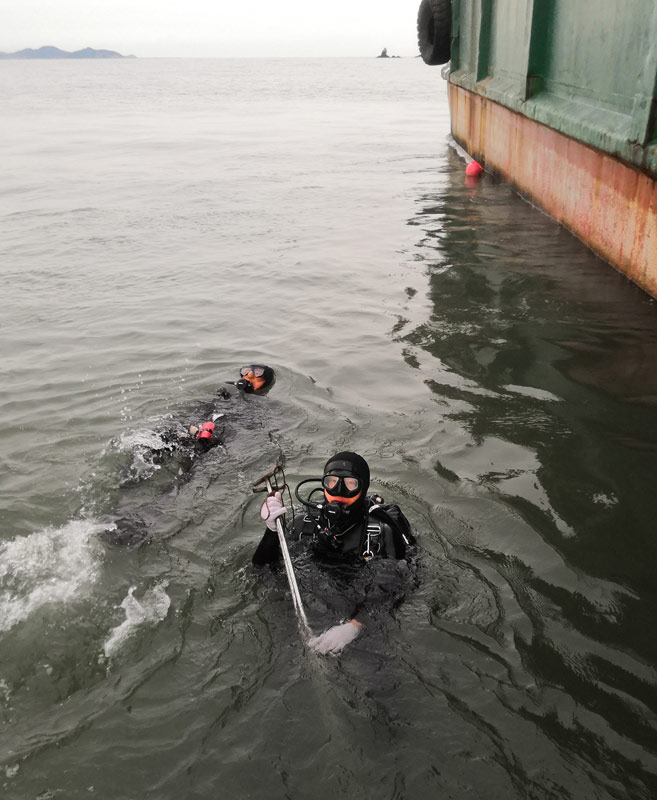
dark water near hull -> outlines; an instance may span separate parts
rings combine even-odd
[[[656,304],[490,175],[466,187],[463,161],[449,145],[444,83],[417,60],[161,62],[100,64],[2,64],[0,78],[10,166],[1,192],[3,257],[0,600],[0,784],[7,798],[207,798],[649,798],[657,795],[654,505],[657,325]],[[292,483],[317,473],[329,452],[348,446],[370,460],[376,489],[403,506],[421,540],[416,582],[394,614],[382,613],[340,658],[314,658],[301,645],[283,574],[256,576],[248,563],[261,529],[250,481],[281,459]],[[272,363],[279,377],[269,396],[228,403],[226,442],[179,475],[180,461],[143,459],[162,427],[195,421],[219,384],[250,359]],[[330,625],[326,581],[302,558],[298,577],[312,626]],[[131,549],[108,546],[102,533],[113,516],[140,517],[151,543]]]

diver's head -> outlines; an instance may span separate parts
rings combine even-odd
[[[326,501],[324,508],[324,513],[330,526],[339,528],[357,522],[358,518],[365,515],[366,501],[366,494],[369,486],[370,476],[369,467],[365,459],[356,453],[344,451],[332,456],[326,463],[323,473],[322,484]]]
[[[240,368],[240,379],[235,384],[240,390],[249,393],[260,392],[269,387],[274,379],[274,371],[271,367],[264,365],[247,365]]]

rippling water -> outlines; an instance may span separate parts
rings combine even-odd
[[[6,798],[419,798],[651,798],[657,793],[654,503],[657,327],[655,303],[490,175],[467,187],[462,159],[450,146],[445,84],[418,60],[287,60],[270,61],[3,62],[0,71],[5,167],[2,187],[2,308],[0,616],[0,785]],[[292,483],[318,472],[330,452],[347,447],[369,458],[377,490],[403,506],[421,541],[417,582],[393,616],[384,615],[338,659],[311,659],[301,644],[283,575],[256,577],[248,564],[261,529],[249,483],[280,459]],[[253,360],[273,364],[278,380],[268,396],[228,404],[226,442],[180,476],[180,462],[148,460],[163,425],[185,425],[242,363]],[[139,516],[152,540],[141,548],[112,547],[103,534],[116,515]],[[301,564],[299,578],[312,626],[320,623],[312,565]]]

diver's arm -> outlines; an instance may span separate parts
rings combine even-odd
[[[347,644],[351,642],[359,635],[362,625],[354,619],[353,619],[331,627],[319,636],[313,637],[309,640],[309,646],[316,652],[323,654],[337,654],[341,652]]]
[[[318,636],[311,639],[309,644],[317,652],[323,654],[338,654],[381,616],[389,614],[403,602],[409,582],[409,569],[407,561],[402,557],[398,539],[392,527],[383,522],[382,529],[382,545],[375,569],[370,574],[370,579],[363,594],[352,608],[347,620],[333,626]]]
[[[252,563],[256,566],[262,566],[273,563],[279,560],[281,554],[277,532],[272,531],[267,528],[252,558]]]
[[[277,531],[267,527],[256,549],[252,558],[252,563],[257,566],[261,566],[274,563],[278,561],[281,555],[280,544]],[[301,535],[303,527],[303,517],[299,514],[294,514],[290,530],[283,520],[283,526],[285,535],[291,534],[296,538]]]
[[[252,563],[257,566],[274,563],[279,559],[281,555],[277,529],[277,519],[285,514],[286,509],[282,502],[281,493],[277,492],[267,497],[261,508],[260,515],[262,519],[266,520],[267,526],[260,542],[252,558]],[[286,523],[282,519],[284,531]]]

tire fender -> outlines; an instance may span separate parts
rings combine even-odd
[[[438,65],[446,63],[450,60],[451,38],[452,7],[451,0],[423,0],[419,6],[417,23],[418,45],[422,58],[427,65]]]

